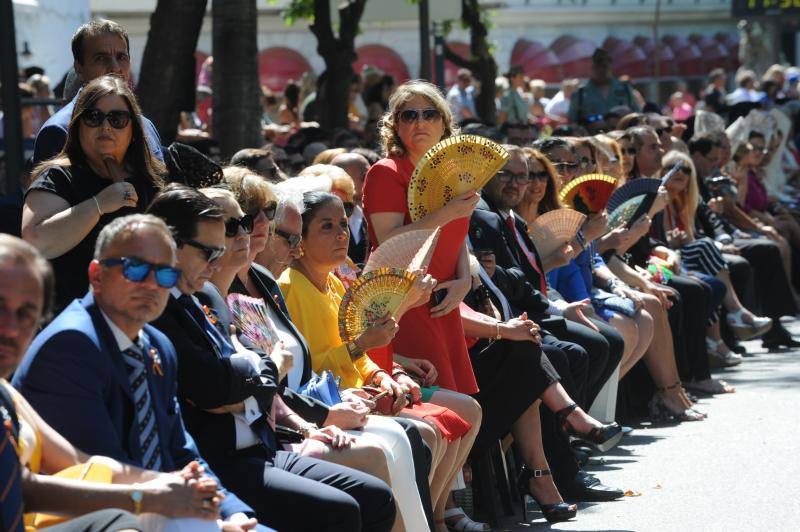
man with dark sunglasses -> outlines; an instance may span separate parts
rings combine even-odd
[[[12,382],[47,422],[75,446],[92,455],[103,455],[150,470],[168,472],[182,469],[197,460],[208,475],[213,476],[184,427],[177,401],[177,364],[175,348],[165,335],[147,323],[158,317],[166,306],[170,288],[177,282],[176,247],[166,224],[154,216],[137,214],[115,219],[102,230],[96,243],[95,258],[89,266],[91,291],[85,298],[73,302],[34,340]],[[252,509],[233,494],[222,490],[226,496],[220,506],[222,517],[231,524],[237,522],[246,530],[256,526]],[[141,508],[143,492],[132,490],[130,508]]]

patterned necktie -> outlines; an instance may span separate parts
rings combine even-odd
[[[535,257],[522,238],[517,229],[515,224],[513,215],[509,215],[506,219],[506,223],[513,234],[519,246],[527,260],[539,276],[539,289],[542,294],[546,296],[547,294],[547,282],[545,277],[538,265]]]
[[[0,530],[12,532],[23,532],[23,507],[20,465],[19,458],[11,440],[10,434],[5,424],[0,422]]]
[[[123,356],[128,373],[131,389],[133,396],[139,431],[139,439],[142,456],[141,464],[145,469],[159,471],[161,470],[161,450],[156,417],[150,395],[147,377],[147,367],[144,355],[140,347],[135,344],[123,352]]]

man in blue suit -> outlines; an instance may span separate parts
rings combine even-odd
[[[105,20],[93,20],[79,27],[72,39],[72,50],[75,70],[82,85],[98,77],[108,74],[118,75],[128,82],[130,78],[130,52],[128,35],[124,28],[116,22]],[[38,133],[35,141],[33,160],[37,163],[50,159],[59,153],[65,145],[68,125],[72,115],[77,95],[71,101],[48,119]],[[155,157],[163,162],[164,158],[162,150],[160,137],[154,125],[149,119],[142,117],[142,122],[149,146]]]
[[[146,323],[160,315],[166,306],[169,290],[177,281],[175,244],[166,225],[153,216],[137,214],[113,220],[99,235],[94,260],[90,266],[91,293],[82,300],[76,300],[39,334],[28,350],[13,380],[14,385],[48,423],[77,447],[89,453],[104,455],[145,468],[160,471],[176,471],[197,459],[213,475],[200,457],[194,442],[184,427],[177,398],[177,357],[171,342],[160,332]],[[222,490],[226,495],[220,508],[223,519],[242,530],[252,529],[256,524],[252,509],[235,496]]]

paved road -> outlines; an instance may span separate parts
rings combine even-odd
[[[708,413],[708,420],[670,426],[638,427],[615,448],[601,457],[593,459],[588,469],[598,474],[605,483],[629,490],[638,495],[610,503],[580,505],[577,518],[570,522],[553,525],[552,530],[591,531],[800,531],[800,359],[800,351],[769,353],[760,348],[760,342],[747,342],[751,354],[739,368],[716,373],[737,387],[737,393],[700,400],[698,408]],[[531,525],[522,525],[519,514],[505,521],[505,530],[520,531],[549,528],[543,518],[535,519]],[[800,337],[800,321],[785,323],[796,337]]]

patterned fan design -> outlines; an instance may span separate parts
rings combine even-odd
[[[575,210],[563,208],[553,210],[539,216],[528,229],[529,234],[534,243],[539,255],[545,257],[573,239],[586,219],[585,215]]]
[[[628,223],[637,211],[639,207],[646,197],[644,194],[636,196],[625,201],[608,215],[608,230],[610,231]]]
[[[228,296],[226,301],[233,316],[233,323],[241,333],[256,346],[262,349],[269,355],[280,340],[275,326],[270,317],[265,302],[260,299],[233,293]]]
[[[598,213],[604,209],[616,185],[617,179],[611,176],[600,174],[589,174],[575,179],[571,181],[563,187],[559,195],[559,198],[563,204],[587,215]]]
[[[409,293],[416,279],[415,275],[407,271],[394,268],[381,268],[364,274],[357,281],[353,283],[345,294],[340,305],[339,314],[339,331],[341,339],[346,342],[353,340],[379,319],[388,313],[394,316],[401,307]]]
[[[606,208],[609,213],[617,209],[621,204],[627,200],[640,195],[644,195],[650,193],[657,193],[661,183],[661,179],[639,178],[628,182],[614,191],[611,196],[607,204]]]
[[[363,269],[363,273],[386,267],[391,267],[411,271],[429,267],[440,233],[440,227],[434,230],[418,230],[405,232],[389,239],[379,246],[369,257]]]
[[[476,135],[458,135],[443,140],[431,148],[419,162],[411,178],[408,191],[408,205],[411,218],[415,221],[440,208],[457,196],[481,189],[505,164],[509,155],[503,147],[487,139]]]

